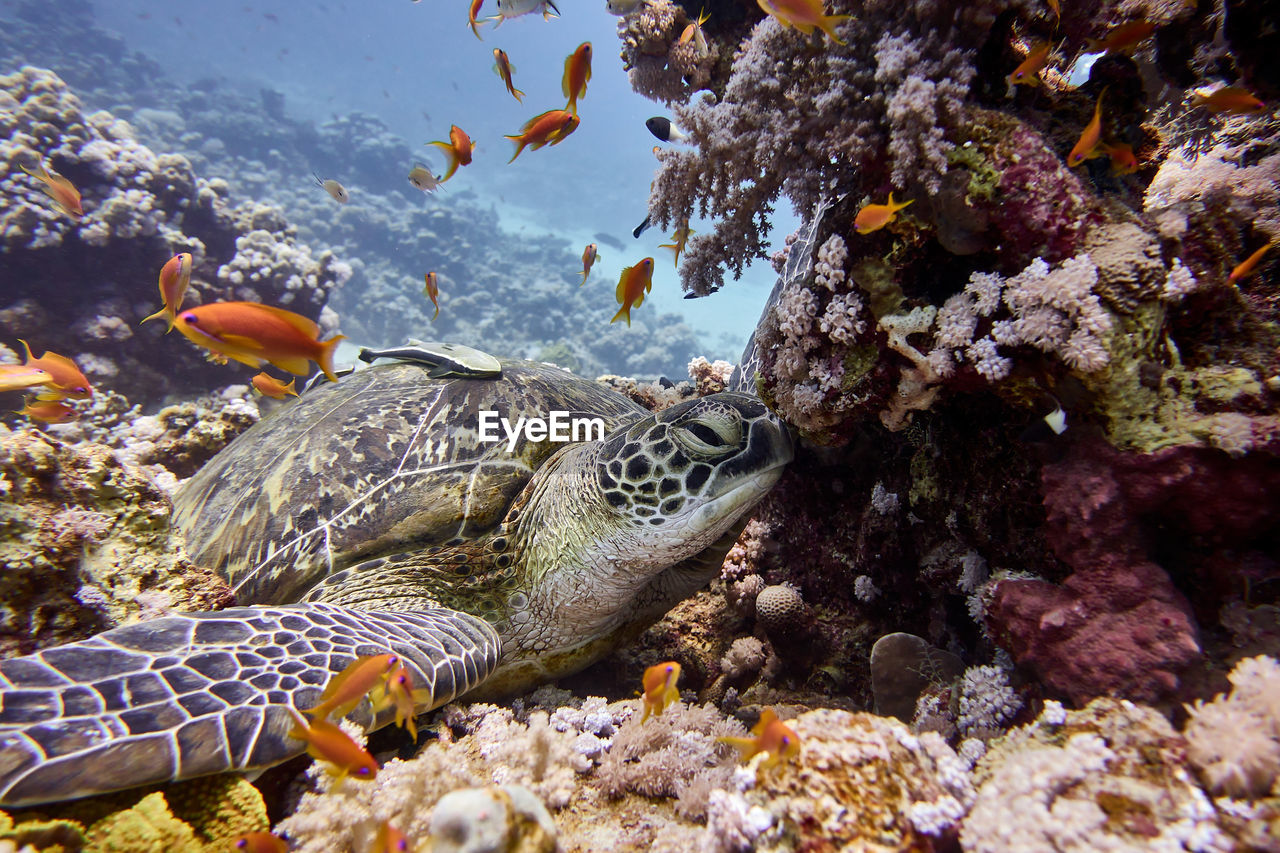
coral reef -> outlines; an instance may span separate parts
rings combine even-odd
[[[228,381],[229,373],[206,361],[203,353],[175,336],[164,338],[160,324],[138,328],[138,322],[154,310],[159,299],[155,283],[161,265],[176,252],[190,252],[195,260],[187,304],[233,299],[281,305],[335,327],[337,316],[322,311],[331,291],[349,277],[351,270],[328,251],[313,256],[276,208],[249,201],[233,205],[226,182],[198,178],[185,156],[157,153],[139,142],[131,125],[105,111],[86,113],[79,100],[54,73],[29,66],[0,79],[10,105],[0,116],[0,192],[17,203],[6,205],[0,224],[4,260],[11,279],[0,308],[3,325],[36,344],[63,352],[81,364],[90,379],[139,403],[155,404],[171,393],[206,390]],[[57,212],[18,165],[34,170],[41,162],[68,179],[82,192],[86,214],[77,221]]]
[[[114,851],[163,851],[175,853],[203,853],[231,849],[235,839],[246,833],[266,830],[268,822],[265,804],[257,789],[243,778],[220,776],[174,784],[161,791],[143,792],[133,791],[61,806],[55,816],[40,810],[26,810],[11,816],[0,810],[0,850],[6,841],[16,846],[9,849],[83,851],[87,853],[110,853]]]
[[[29,653],[46,646],[74,640],[127,621],[157,617],[173,610],[215,609],[230,603],[229,587],[212,573],[195,568],[183,554],[168,526],[169,496],[137,467],[123,463],[109,447],[100,444],[66,443],[33,428],[12,432],[0,425],[0,524],[5,532],[0,544],[5,570],[0,579],[0,652],[8,656]]]
[[[677,80],[675,47],[691,4],[653,3],[618,28],[635,89],[667,102],[689,141],[661,151],[649,209],[659,227],[699,214],[716,220],[715,229],[691,240],[680,271],[690,296],[709,294],[764,252],[772,207],[785,195],[806,221],[773,259],[782,276],[755,333],[754,387],[811,445],[757,517],[770,551],[733,551],[725,574],[731,590],[746,576],[795,585],[814,607],[816,644],[805,662],[865,691],[867,643],[900,630],[976,665],[1007,649],[1020,676],[1079,706],[1102,694],[1156,702],[1203,697],[1208,685],[1194,673],[1220,638],[1218,610],[1252,593],[1273,601],[1277,543],[1264,521],[1280,514],[1275,480],[1280,380],[1274,265],[1237,280],[1230,273],[1249,252],[1280,237],[1280,127],[1271,111],[1216,115],[1196,105],[1195,87],[1256,77],[1253,39],[1239,28],[1240,4],[1108,3],[1054,13],[1041,4],[835,1],[825,11],[852,16],[835,26],[843,45],[823,33],[809,36],[743,8],[704,24],[711,55]],[[1135,170],[1097,156],[1072,169],[1066,156],[1096,113],[1103,142],[1135,151]],[[1071,70],[1069,60],[1126,21],[1150,23],[1155,35]],[[879,231],[855,233],[855,215],[890,193],[912,204]],[[1040,42],[1053,46],[1037,87],[1007,85],[1006,76]],[[940,692],[913,686],[893,706],[905,718],[945,700]],[[950,712],[926,715],[945,728],[958,719]]]

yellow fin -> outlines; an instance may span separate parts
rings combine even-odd
[[[259,350],[263,349],[263,345],[255,339],[246,336],[233,334],[224,334],[217,337],[227,344],[244,349],[253,350]]]
[[[287,356],[272,357],[267,359],[268,362],[281,369],[298,376],[304,376],[310,373],[309,365],[310,361],[307,357],[299,356],[293,357]]]

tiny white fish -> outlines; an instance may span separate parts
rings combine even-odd
[[[330,179],[328,180],[323,179],[317,174],[313,172],[313,177],[317,185],[324,189],[328,194],[338,202],[345,205],[349,200],[349,196],[346,190],[338,181]]]
[[[606,7],[608,12],[617,16],[625,16],[631,14],[641,8],[644,4],[644,0],[606,0]]]
[[[545,20],[553,15],[559,16],[560,12],[552,0],[497,0],[498,14],[489,19],[497,22],[495,27],[508,19],[517,17],[536,12],[541,12]]]

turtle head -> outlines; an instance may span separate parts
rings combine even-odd
[[[680,559],[710,545],[771,488],[794,453],[787,428],[757,398],[737,393],[722,393],[681,403],[615,432],[605,440],[598,455],[595,477],[604,501],[630,531],[624,538]]]

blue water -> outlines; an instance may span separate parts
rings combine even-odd
[[[560,0],[561,17],[545,20],[537,13],[482,27],[479,42],[467,27],[467,0],[382,0],[275,3],[186,0],[115,0],[93,4],[98,24],[121,34],[130,47],[161,63],[177,81],[190,82],[217,75],[254,92],[266,87],[284,93],[287,117],[322,122],[358,111],[378,116],[392,132],[406,139],[439,174],[444,159],[421,143],[448,138],[450,124],[459,124],[476,142],[475,162],[446,183],[444,195],[472,189],[482,204],[493,202],[504,230],[520,240],[548,233],[568,240],[578,254],[589,241],[601,244],[593,287],[613,287],[621,268],[653,255],[656,270],[652,295],[637,313],[677,312],[696,330],[708,356],[737,360],[776,276],[767,261],[757,262],[742,278],[710,297],[684,300],[669,250],[658,248],[671,237],[653,228],[635,240],[630,232],[645,216],[657,141],[644,129],[645,118],[664,113],[663,107],[632,92],[618,55],[617,18],[606,11],[604,0]],[[523,153],[509,165],[513,145],[501,136],[518,133],[524,122],[542,111],[565,106],[560,84],[565,58],[584,40],[594,44],[593,76],[579,107],[583,122],[574,135],[557,146]],[[515,67],[515,86],[526,93],[522,105],[511,96],[493,70],[493,48],[505,49]],[[772,237],[779,244],[798,222],[782,204]],[[306,180],[313,167],[341,180],[344,164],[298,164],[298,180]],[[410,164],[390,161],[384,167],[401,180]],[[595,237],[601,231],[627,246],[622,252]],[[486,0],[481,15],[495,14],[496,0]],[[695,232],[708,232],[708,223],[693,221]]]

